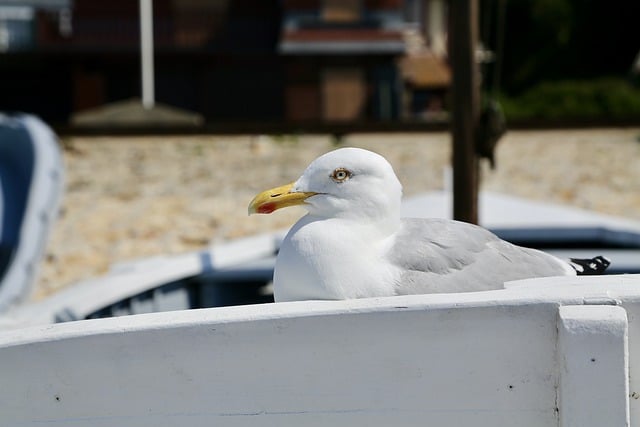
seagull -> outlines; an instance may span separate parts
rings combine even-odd
[[[327,153],[315,159],[295,182],[259,193],[249,204],[249,214],[269,214],[284,207],[300,205],[309,212],[294,224],[283,241],[276,260],[273,285],[275,301],[334,300],[414,294],[468,292],[503,288],[504,282],[526,278],[601,273],[610,263],[605,257],[565,261],[538,250],[517,246],[501,239],[482,227],[458,221],[442,219],[400,218],[402,186],[389,162],[379,154],[359,148],[342,148]]]

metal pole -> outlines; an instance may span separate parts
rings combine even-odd
[[[149,109],[153,108],[155,104],[154,84],[153,33],[153,11],[152,0],[140,0],[140,22],[141,56],[142,103],[145,109]]]
[[[478,38],[478,0],[450,0],[450,26],[449,35],[451,43],[450,48],[453,81],[452,90],[452,126],[451,130],[453,142],[453,211],[454,219],[472,223],[478,223],[478,207],[479,163],[476,151],[476,137],[479,118],[479,70],[475,55]]]

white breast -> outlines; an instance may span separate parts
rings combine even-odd
[[[382,256],[390,243],[390,239],[380,235],[380,227],[362,225],[350,220],[338,219],[319,219],[308,214],[295,224],[284,239],[276,263],[274,275],[274,292],[276,301],[284,301],[318,299],[331,300],[394,295],[394,284],[399,272],[382,260]]]

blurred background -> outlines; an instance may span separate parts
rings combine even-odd
[[[38,115],[59,133],[64,151],[66,186],[61,217],[55,226],[36,293],[38,299],[78,280],[104,273],[114,263],[156,254],[176,253],[247,235],[289,226],[302,212],[295,210],[265,217],[246,217],[246,206],[257,191],[294,180],[313,158],[341,144],[374,149],[392,162],[408,195],[444,188],[452,154],[450,133],[452,69],[449,52],[449,2],[445,0],[153,0],[154,90],[153,105],[142,106],[139,2],[130,0],[0,0],[0,111],[22,111]],[[480,38],[475,57],[480,64],[482,107],[497,101],[509,129],[496,150],[497,170],[482,164],[482,188],[533,199],[560,203],[640,221],[640,3],[566,0],[480,0],[477,17]]]
[[[295,130],[295,124],[334,121],[361,122],[438,120],[447,114],[451,75],[448,60],[448,1],[439,0],[153,0],[156,101],[202,115],[206,124],[228,126],[276,124]],[[484,91],[496,91],[512,124],[529,120],[596,120],[601,123],[637,119],[640,114],[639,3],[567,0],[481,0],[478,13],[481,44],[479,53],[484,69]],[[110,103],[140,97],[140,38],[138,1],[127,0],[95,1],[87,0],[1,0],[0,5],[1,109],[30,111],[56,127],[71,125],[75,114]]]

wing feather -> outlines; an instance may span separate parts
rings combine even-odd
[[[567,270],[557,258],[537,250],[517,246],[500,239],[486,229],[462,222],[440,219],[414,219],[403,219],[402,228],[388,254],[390,261],[402,271],[396,288],[398,294],[474,291],[477,290],[500,289],[506,281],[535,277],[540,277],[567,274]]]

